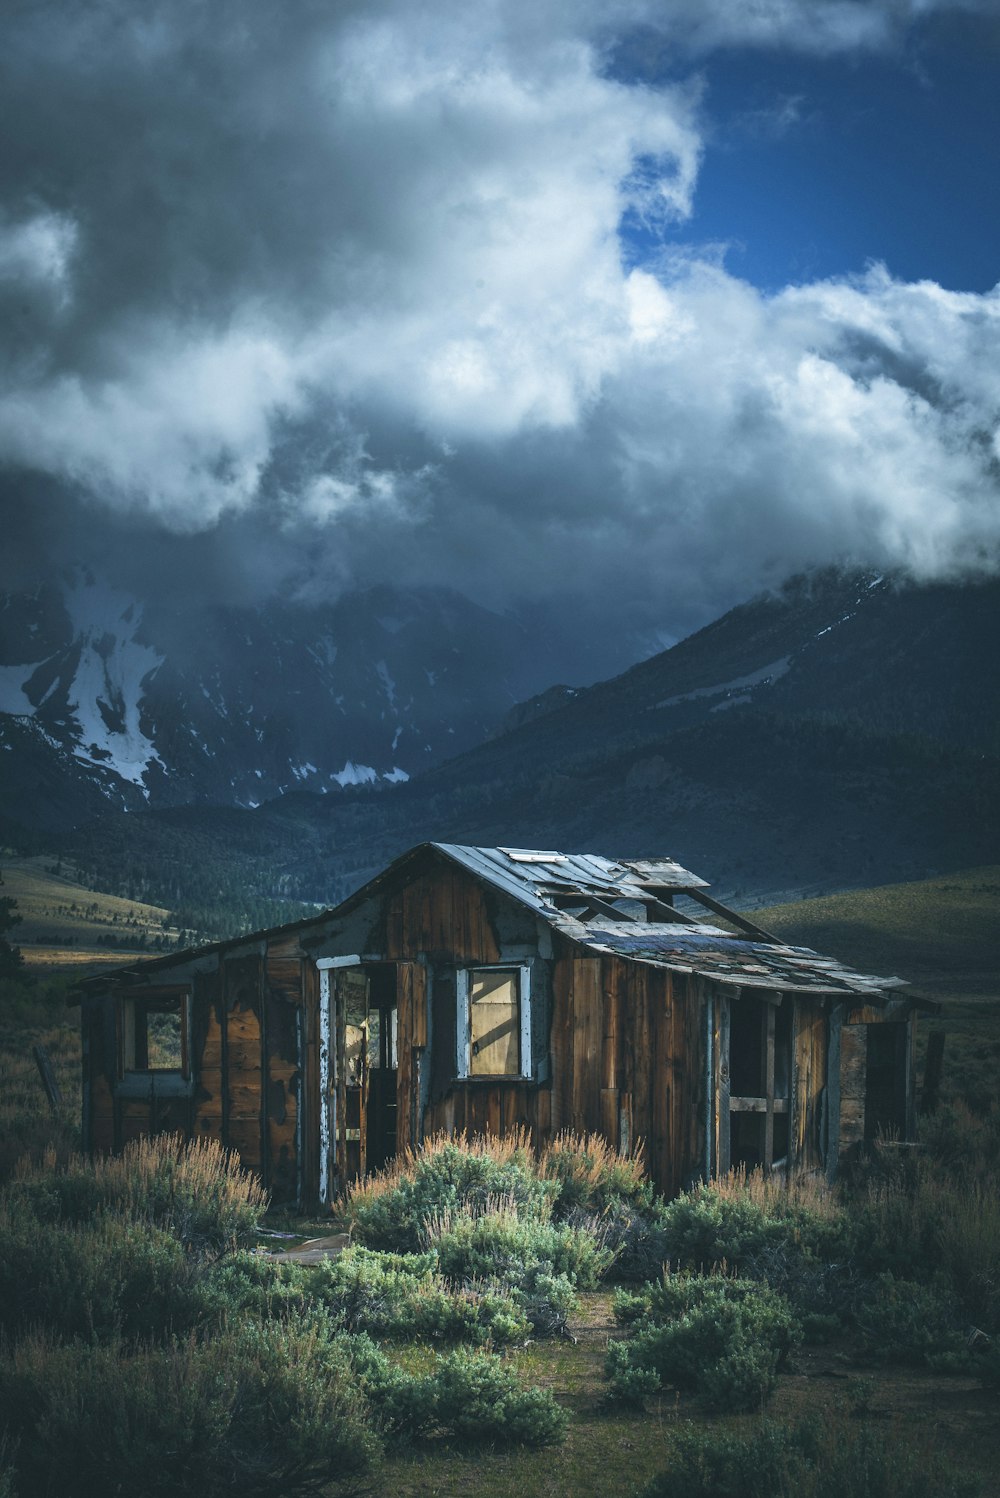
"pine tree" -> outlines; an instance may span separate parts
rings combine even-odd
[[[16,900],[8,896],[0,896],[0,976],[10,976],[20,973],[23,967],[23,957],[20,949],[6,940],[5,933],[21,922],[22,918],[18,912]],[[2,874],[0,876],[0,887],[3,883]]]

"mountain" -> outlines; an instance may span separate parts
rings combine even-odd
[[[702,874],[736,903],[869,885],[985,863],[994,860],[1000,826],[1000,685],[994,665],[1000,645],[1000,584],[911,586],[873,575],[828,573],[793,580],[780,591],[752,600],[678,645],[595,687],[546,694],[522,714],[519,725],[402,784],[353,788],[324,799],[299,789],[254,811],[173,810],[94,822],[74,836],[72,854],[97,879],[115,879],[127,865],[130,894],[171,905],[196,877],[208,891],[225,881],[237,908],[241,892],[333,903],[409,845],[426,838],[639,856],[667,853]]]
[[[79,574],[28,594],[0,598],[0,814],[17,823],[55,829],[114,807],[125,810],[194,804],[254,807],[299,786],[326,795],[350,786],[395,784],[483,739],[513,704],[547,684],[565,664],[517,619],[478,607],[456,592],[379,589],[352,594],[327,607],[274,601],[257,608],[147,606],[97,579]]]

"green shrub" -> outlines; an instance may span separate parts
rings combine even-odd
[[[204,1313],[195,1269],[177,1239],[161,1229],[105,1215],[78,1227],[40,1223],[22,1200],[0,1207],[0,1325],[9,1336],[28,1326],[43,1327],[61,1337],[105,1340],[119,1336],[156,1338],[194,1326]]]
[[[426,1225],[424,1242],[436,1251],[441,1271],[449,1280],[459,1283],[480,1279],[494,1279],[516,1283],[527,1267],[543,1265],[548,1273],[563,1275],[579,1289],[593,1289],[609,1268],[613,1255],[603,1245],[599,1231],[523,1216],[506,1204],[480,1213],[460,1209],[433,1219]]]
[[[762,1285],[717,1276],[666,1276],[640,1296],[619,1297],[615,1305],[634,1332],[627,1342],[611,1345],[606,1366],[611,1399],[631,1404],[648,1392],[648,1384],[633,1377],[635,1368],[655,1374],[660,1384],[698,1393],[708,1407],[743,1410],[759,1408],[773,1393],[777,1373],[801,1338],[801,1330],[786,1299]]]
[[[307,1292],[348,1332],[366,1331],[373,1336],[406,1339],[493,1341],[499,1345],[524,1340],[531,1330],[527,1316],[510,1294],[487,1284],[449,1288],[433,1267],[434,1255],[412,1256],[386,1255],[355,1247],[306,1271]]]
[[[566,1415],[547,1390],[523,1387],[515,1369],[490,1353],[462,1349],[440,1357],[431,1373],[410,1375],[393,1362],[364,1334],[349,1338],[354,1372],[385,1430],[398,1437],[417,1438],[435,1431],[469,1441],[503,1444],[546,1445],[563,1438]]]
[[[539,1179],[527,1145],[512,1148],[499,1141],[466,1142],[437,1139],[428,1142],[414,1155],[403,1155],[385,1174],[361,1184],[351,1192],[345,1207],[357,1242],[376,1249],[416,1252],[421,1248],[427,1223],[457,1210],[483,1211],[492,1203],[503,1202],[520,1216],[546,1220],[559,1193],[558,1181]]]
[[[857,1305],[856,1318],[866,1356],[872,1362],[926,1365],[948,1357],[964,1361],[965,1342],[960,1330],[961,1320],[958,1308],[946,1285],[938,1280],[933,1286],[895,1278],[884,1273],[867,1286]]]
[[[203,1344],[190,1339],[160,1347],[54,1346],[36,1337],[23,1342],[0,1357],[0,1402],[18,1446],[18,1481],[23,1494],[58,1492],[65,1498],[93,1498],[94,1493],[135,1492],[154,1498],[189,1491],[203,1494],[297,1492],[363,1471],[377,1452],[366,1401],[354,1375],[349,1349],[317,1324],[294,1322],[244,1326]]]
[[[925,1448],[909,1434],[901,1436],[829,1415],[821,1421],[808,1420],[787,1428],[765,1419],[741,1430],[681,1428],[671,1442],[669,1466],[643,1489],[642,1498],[973,1498],[980,1488],[979,1481],[954,1474],[939,1454]]]
[[[614,1256],[610,1277],[622,1283],[645,1283],[659,1276],[671,1258],[672,1249],[663,1221],[665,1203],[655,1201],[647,1208],[622,1200],[613,1200],[606,1209],[601,1220],[605,1245]]]
[[[437,1373],[439,1407],[448,1425],[459,1438],[536,1446],[546,1445],[561,1439],[565,1433],[566,1416],[549,1391],[539,1388],[523,1388],[515,1370],[495,1357],[462,1349],[441,1358]]]
[[[190,1251],[215,1256],[249,1240],[258,1228],[269,1199],[255,1176],[240,1167],[238,1157],[224,1150],[215,1140],[185,1140],[179,1135],[163,1135],[131,1142],[120,1155],[89,1159],[74,1156],[64,1169],[40,1168],[26,1172],[8,1187],[11,1200],[27,1203],[35,1216],[43,1222],[80,1224],[110,1212],[129,1220],[148,1223],[166,1229]]]
[[[664,1205],[658,1217],[669,1251],[670,1262],[681,1268],[708,1270],[723,1262],[731,1269],[744,1268],[748,1261],[780,1246],[787,1252],[819,1262],[843,1261],[853,1254],[853,1234],[847,1215],[841,1211],[820,1211],[795,1197],[759,1189],[759,1184],[751,1180],[742,1184],[720,1183],[711,1187],[701,1186]]]
[[[209,1268],[201,1281],[200,1294],[206,1315],[218,1320],[227,1315],[249,1315],[263,1320],[304,1310],[307,1302],[308,1270],[295,1262],[276,1260],[257,1250],[238,1249]]]

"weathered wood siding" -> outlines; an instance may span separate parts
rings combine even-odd
[[[645,965],[610,957],[583,957],[567,954],[557,961],[553,987],[552,1056],[552,1128],[600,1132],[618,1149],[642,1141],[648,1171],[659,1189],[672,1196],[699,1175],[703,1167],[706,1076],[704,1003],[691,980]]]
[[[865,1133],[865,1099],[867,1076],[867,1030],[864,1024],[846,1024],[842,1027],[840,1039],[840,1095],[839,1150],[841,1163],[863,1147]]]
[[[294,1200],[299,1193],[300,1100],[303,1094],[300,1060],[302,960],[293,941],[266,952],[224,957],[215,968],[195,974],[183,991],[190,994],[187,1086],[177,1077],[166,1084],[176,1091],[162,1096],[162,1073],[151,1073],[148,1092],[134,1095],[142,1085],[142,1074],[133,1074],[128,1089],[119,1084],[119,1061],[121,1000],[113,996],[87,1007],[84,1022],[88,1038],[88,1146],[96,1152],[119,1150],[132,1139],[169,1131],[189,1137],[213,1138],[239,1153],[243,1165],[258,1172],[277,1201]],[[129,991],[140,997],[155,990],[138,987]]]
[[[792,1162],[794,1169],[806,1171],[818,1170],[825,1164],[827,1059],[829,1026],[827,1007],[824,1001],[797,995],[793,1021],[793,1107],[791,1133]]]
[[[496,963],[501,960],[500,946],[492,924],[483,887],[465,871],[452,866],[430,868],[422,877],[392,892],[387,898],[385,923],[386,957],[390,959],[414,959],[423,954],[459,964]]]

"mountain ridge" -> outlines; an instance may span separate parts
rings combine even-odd
[[[411,844],[429,839],[490,845],[545,846],[626,856],[669,853],[701,874],[734,903],[844,889],[990,862],[1000,827],[1000,688],[980,666],[1000,645],[1000,585],[906,587],[874,574],[830,574],[793,580],[784,590],[749,601],[666,652],[560,701],[559,705],[398,785],[348,787],[337,797],[317,797],[301,786],[253,811],[170,808],[88,825],[70,839],[76,859],[106,873],[129,866],[137,895],[152,894],[172,908],[186,878],[269,896],[333,904]]]

